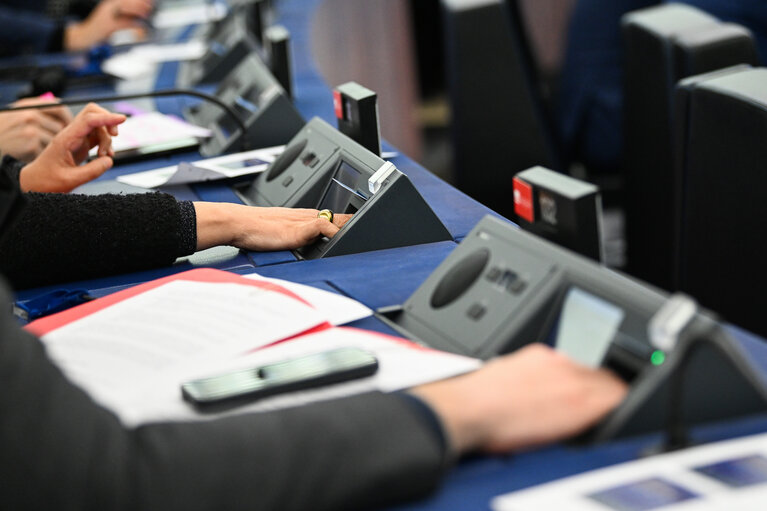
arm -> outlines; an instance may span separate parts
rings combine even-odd
[[[407,401],[396,395],[371,394],[271,413],[245,415],[205,422],[148,425],[134,430],[125,430],[114,415],[94,404],[83,391],[69,383],[47,358],[41,343],[12,324],[6,313],[0,319],[0,419],[0,500],[12,510],[65,509],[79,510],[100,509],[182,510],[207,509],[245,510],[262,509],[345,509],[387,504],[423,496],[434,488],[445,469],[444,448],[426,421]],[[3,293],[0,302],[8,302]]]
[[[424,411],[401,395],[373,393],[273,412],[242,415],[201,422],[152,424],[126,431],[113,414],[93,403],[83,391],[71,384],[47,358],[39,341],[13,324],[6,313],[0,316],[0,418],[0,500],[14,509],[139,509],[144,510],[239,509],[350,509],[391,504],[425,495],[436,486],[446,466],[446,448]],[[533,346],[491,363],[475,373],[413,389],[414,393],[434,410],[445,427],[454,453],[476,450],[500,452],[560,439],[583,430],[607,413],[625,395],[625,385],[603,371],[590,371],[541,346]],[[0,289],[0,303],[6,303],[9,297]]]
[[[18,289],[97,277],[169,265],[178,257],[194,251],[194,219],[184,218],[183,205],[169,195],[156,193],[149,194],[93,196],[31,193],[26,195],[29,201],[0,243],[0,269]],[[185,222],[192,230],[191,236],[185,236]]]
[[[63,45],[64,49],[71,51],[84,50],[103,42],[116,31],[131,28],[142,28],[141,20],[145,20],[150,16],[153,6],[153,2],[149,0],[101,0],[84,21],[70,25],[64,30]]]

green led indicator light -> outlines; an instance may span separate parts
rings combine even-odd
[[[666,358],[666,356],[664,352],[659,350],[657,350],[652,353],[651,358],[651,363],[656,366],[662,365],[664,362]]]

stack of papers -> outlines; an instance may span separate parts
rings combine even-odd
[[[275,396],[230,410],[227,414],[263,411],[374,390],[393,391],[475,370],[481,363],[474,359],[425,349],[402,339],[350,328],[332,327],[331,321],[344,321],[369,315],[371,310],[346,298],[313,288],[288,284],[289,289],[272,280],[255,276],[249,279],[217,270],[199,269],[141,285],[30,324],[27,328],[41,336],[51,358],[71,380],[84,389],[101,405],[113,411],[125,425],[130,427],[149,422],[197,420],[218,416],[201,413],[181,398],[180,386],[183,382],[240,369],[251,368],[340,347],[360,347],[378,357],[379,371],[373,376],[320,388]],[[334,317],[326,312],[335,308]]]

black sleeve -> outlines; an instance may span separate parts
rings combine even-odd
[[[0,243],[0,269],[16,288],[26,288],[142,270],[171,264],[178,257],[192,253],[196,239],[190,231],[195,232],[193,209],[190,217],[189,205],[182,206],[170,195],[156,193],[125,195],[102,195],[98,196],[28,193],[26,205]]]
[[[71,384],[47,358],[41,342],[16,327],[8,315],[0,315],[0,503],[16,511],[47,509],[70,510],[286,510],[332,510],[378,507],[424,496],[438,484],[446,465],[444,448],[422,413],[400,395],[374,393],[275,412],[243,415],[204,422],[153,424],[130,430],[123,428],[114,415],[93,403],[85,393]],[[0,292],[0,304],[7,304],[8,296]]]

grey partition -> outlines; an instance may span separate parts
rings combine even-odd
[[[757,60],[755,44],[749,31],[738,25],[723,22],[695,8],[677,3],[635,11],[623,17],[625,46],[624,129],[624,156],[627,258],[627,272],[667,289],[676,289],[673,268],[674,250],[674,229],[672,219],[675,208],[674,196],[672,136],[673,122],[673,88],[680,79],[741,63],[755,64]]]
[[[678,127],[678,142],[680,150],[677,172],[681,193],[677,223],[679,230],[678,258],[675,265],[680,289],[694,296],[702,303],[720,312],[729,320],[763,335],[767,335],[767,315],[764,310],[767,299],[767,272],[764,267],[767,244],[767,143],[767,68],[747,69],[740,68],[707,76],[694,77],[681,83],[679,92],[680,112],[685,112]]]
[[[452,141],[454,146],[456,183],[458,188],[503,215],[513,219],[512,178],[518,172],[536,165],[557,168],[551,128],[544,113],[537,81],[537,72],[532,60],[516,0],[441,0],[445,25],[445,53],[450,104],[452,115]]]

